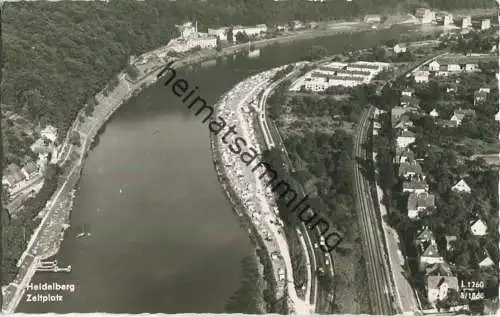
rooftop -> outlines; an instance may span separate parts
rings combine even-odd
[[[411,161],[409,162],[402,162],[399,166],[398,173],[400,177],[409,173],[420,174],[422,174],[422,169],[419,163],[415,161]]]
[[[417,193],[410,193],[408,200],[407,206],[408,210],[415,210],[420,207],[420,208],[424,208],[433,207],[435,204],[435,197],[433,194],[425,193],[415,194]]]
[[[449,289],[453,289],[457,290],[459,289],[457,277],[453,276],[432,276],[432,275],[427,277],[427,285],[428,289],[435,289],[440,288],[441,285],[446,282],[448,285]]]
[[[428,189],[428,186],[426,182],[418,180],[414,180],[410,181],[405,181],[403,184],[403,189]]]

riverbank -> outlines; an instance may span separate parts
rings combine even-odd
[[[68,146],[69,150],[67,155],[61,155],[61,157],[66,157],[77,156],[69,160],[65,170],[69,172],[61,180],[63,184],[56,192],[50,206],[46,209],[50,210],[44,219],[48,219],[55,215],[62,216],[53,210],[57,201],[75,187],[80,176],[84,159],[92,145],[96,142],[97,136],[106,123],[120,106],[131,97],[140,93],[145,88],[156,82],[156,71],[163,66],[164,60],[151,64],[148,72],[135,81],[129,79],[127,75],[122,72],[118,76],[119,80],[116,86],[100,93],[96,95],[97,104],[90,116],[85,116],[84,110],[80,111],[83,116],[83,122],[79,122],[75,121],[75,131],[81,132],[81,138],[83,146],[76,148],[73,146]],[[36,244],[44,243],[48,244],[55,239],[59,240],[60,236],[58,230],[54,230],[54,234],[50,233]],[[203,58],[204,52],[200,52],[195,58],[187,58],[182,60],[183,66],[185,66],[189,63],[197,63],[196,58]],[[269,43],[281,39],[268,39],[263,41]],[[16,288],[16,294],[18,289],[23,289],[22,285]],[[42,227],[41,231],[46,231],[47,227]],[[39,255],[38,251],[34,251],[34,254]],[[245,45],[240,50],[247,49]],[[30,268],[34,270],[34,266],[29,265]],[[32,240],[37,240],[42,235]],[[291,40],[288,37],[285,41]],[[29,277],[27,283],[29,283]]]

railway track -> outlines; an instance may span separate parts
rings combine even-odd
[[[372,313],[379,315],[390,315],[395,313],[392,304],[390,289],[390,279],[388,279],[386,258],[384,251],[381,234],[379,230],[379,221],[374,208],[370,192],[369,186],[361,173],[361,167],[356,159],[354,161],[355,186],[357,194],[357,208],[360,214],[359,220],[361,227],[361,231],[367,271],[368,283],[368,287],[371,301]],[[363,153],[362,144],[366,138],[370,121],[369,120],[374,111],[374,107],[370,107],[362,115],[354,141],[354,158],[365,158],[367,153]]]

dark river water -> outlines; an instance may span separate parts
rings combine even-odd
[[[62,292],[63,301],[41,304],[21,300],[18,312],[56,312],[165,313],[200,312],[223,313],[230,296],[239,288],[242,275],[241,259],[252,254],[254,248],[221,190],[212,163],[208,131],[182,104],[170,90],[160,85],[154,85],[128,101],[108,123],[97,147],[89,153],[76,196],[69,229],[57,259],[61,265],[72,265],[72,273],[38,273],[32,282],[56,282],[76,285],[74,293]],[[262,49],[260,58],[250,59],[242,55],[222,61],[211,67],[194,67],[185,75],[191,85],[200,86],[199,95],[212,102],[242,79],[265,69],[303,59],[312,44],[324,45],[331,52],[342,52],[348,48],[371,47],[385,40],[398,38],[402,29],[398,29],[334,36]],[[92,237],[80,239],[74,237],[85,223],[89,226]]]

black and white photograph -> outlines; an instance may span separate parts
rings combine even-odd
[[[361,315],[497,315],[499,311],[499,225],[500,125],[499,94],[499,2],[491,0],[0,0],[1,213],[2,313],[202,314]]]

